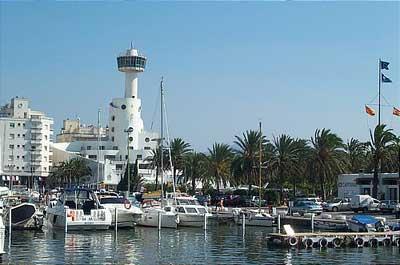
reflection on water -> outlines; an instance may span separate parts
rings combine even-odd
[[[231,225],[229,226],[215,226],[205,231],[199,228],[163,229],[160,233],[157,229],[137,227],[133,229],[119,230],[117,237],[113,230],[98,232],[71,232],[66,235],[61,231],[51,232],[13,231],[12,239],[11,254],[6,254],[3,258],[3,263],[16,264],[28,263],[33,264],[180,264],[259,264],[271,263],[292,264],[318,263],[329,264],[369,264],[373,263],[390,264],[398,264],[400,259],[399,248],[394,247],[325,249],[294,249],[290,250],[268,246],[265,237],[272,230],[268,228],[247,228],[243,238],[241,227]]]

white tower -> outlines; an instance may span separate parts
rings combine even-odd
[[[110,136],[114,149],[118,148],[120,157],[116,159],[126,159],[128,136],[127,131],[129,128],[132,132],[128,135],[132,138],[129,144],[130,149],[134,150],[139,149],[139,134],[143,132],[143,121],[141,117],[141,101],[138,97],[138,74],[144,71],[146,61],[146,57],[138,55],[138,50],[131,48],[117,58],[118,70],[125,73],[125,97],[113,99],[110,105],[110,119],[109,123],[110,127]]]

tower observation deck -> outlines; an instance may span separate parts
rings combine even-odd
[[[138,77],[138,73],[140,73],[144,71],[146,64],[146,57],[139,55],[137,50],[133,48],[129,49],[123,54],[117,57],[118,70],[125,73],[125,98],[137,98]]]

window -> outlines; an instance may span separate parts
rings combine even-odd
[[[15,134],[10,134],[9,137],[10,140],[15,139]]]
[[[26,158],[24,157],[26,156],[22,156],[22,159]]]
[[[128,155],[125,155],[125,159],[128,159]]]
[[[45,167],[43,167],[44,171],[47,171],[47,168]]]
[[[22,148],[25,148],[25,145],[22,145]]]
[[[113,122],[115,120],[115,116],[112,116],[111,119]]]
[[[137,159],[142,159],[142,155],[137,155]]]
[[[117,164],[116,167],[117,170],[122,170],[122,164]]]
[[[48,140],[48,136],[46,134],[45,136],[45,140]]]
[[[13,155],[9,155],[9,159],[7,160],[12,161],[13,161],[14,158]]]
[[[23,170],[24,170],[24,167],[20,168]]]
[[[115,160],[115,155],[105,155],[104,158],[107,159],[111,160]]]
[[[17,156],[17,159],[21,158],[19,157],[21,156]]]
[[[31,149],[32,151],[36,150],[36,146],[32,146]]]
[[[105,150],[105,146],[99,146],[99,150]]]
[[[112,150],[113,149],[114,150],[118,150],[118,146],[113,146]]]
[[[145,142],[149,142],[150,140],[150,138],[146,137],[145,140]]]
[[[121,105],[121,109],[124,110],[126,109],[126,105],[122,104],[124,105]]]
[[[21,123],[16,124],[18,125],[19,128],[21,125]]]
[[[9,126],[10,124],[10,128],[15,128],[15,123],[10,123]]]
[[[91,146],[87,146],[87,150],[91,150]]]
[[[44,146],[45,151],[49,150],[48,149],[48,147],[46,146]]]
[[[114,143],[114,139],[115,139],[113,135],[111,138],[112,143],[113,141]]]
[[[129,146],[129,149],[132,150],[133,150],[133,146]]]
[[[143,148],[145,149],[143,150],[150,150],[151,148],[147,146]]]
[[[19,166],[18,165],[16,169],[19,170]]]
[[[9,149],[14,149],[14,145],[12,144],[10,144],[9,147]]]
[[[47,157],[45,156],[44,156],[44,161],[48,162],[47,161]]]
[[[89,155],[88,158],[91,159],[97,159],[97,155]]]
[[[22,134],[22,137],[25,137],[25,134]]]
[[[24,112],[24,118],[27,118],[27,112]],[[25,124],[23,122],[23,127],[25,127]]]
[[[48,124],[45,124],[45,129],[48,129]]]
[[[114,127],[112,127],[111,130],[111,132],[114,132]]]
[[[20,145],[17,145],[17,148],[20,148]]]
[[[19,135],[18,133],[17,137],[21,137],[20,133]]]

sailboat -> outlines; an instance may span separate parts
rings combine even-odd
[[[243,225],[243,218],[245,222],[245,225],[250,226],[257,226],[270,227],[274,225],[275,218],[268,213],[264,212],[261,208],[262,199],[262,194],[261,190],[262,186],[262,126],[260,121],[259,126],[260,139],[259,144],[259,205],[258,210],[250,209],[252,210],[246,210],[236,209],[233,211],[234,217],[235,222],[239,225]]]
[[[163,137],[164,115],[163,111],[164,105],[163,84],[163,80],[162,78],[160,83],[161,105],[161,116],[160,135],[159,144],[160,151],[161,183],[161,189],[160,204],[154,201],[146,203],[142,205],[142,209],[143,213],[137,223],[140,226],[157,227],[161,226],[163,228],[177,228],[179,221],[179,216],[171,209],[164,209],[164,173],[163,150],[164,150],[163,145],[164,135]]]

